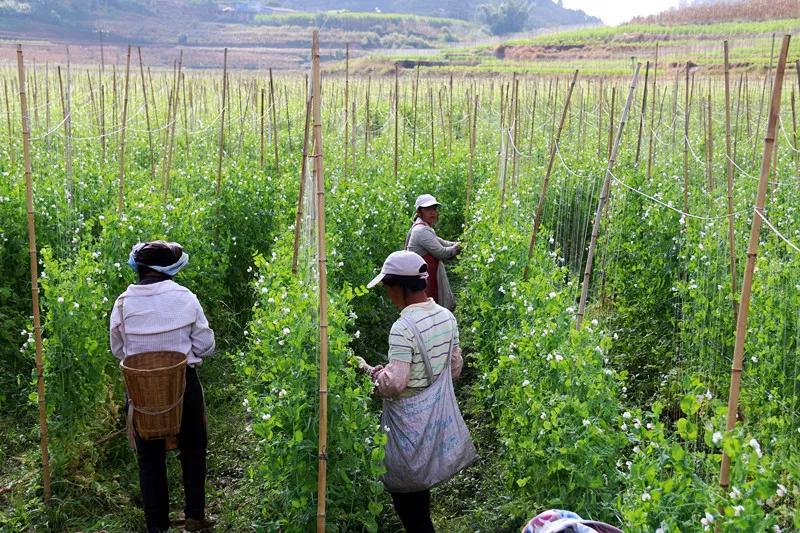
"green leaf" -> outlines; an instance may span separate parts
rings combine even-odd
[[[681,461],[685,457],[686,453],[683,447],[676,443],[674,443],[670,450],[670,454],[674,461]]]

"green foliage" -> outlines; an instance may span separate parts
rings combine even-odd
[[[259,456],[249,470],[265,495],[259,521],[263,528],[306,532],[315,522],[314,496],[317,482],[318,396],[318,349],[319,327],[317,316],[319,301],[314,282],[304,281],[311,273],[303,269],[298,276],[291,275],[291,232],[278,241],[270,261],[256,257],[256,281],[253,286],[259,296],[247,334],[251,340],[247,352],[240,362],[240,373],[249,390],[244,403],[253,420],[247,431],[252,430],[259,440]],[[328,481],[327,520],[336,531],[360,530],[377,531],[377,518],[383,509],[381,499],[383,488],[377,478],[383,471],[382,460],[385,437],[380,428],[378,417],[369,407],[368,398],[372,385],[367,377],[356,373],[345,327],[349,321],[347,311],[352,291],[346,287],[343,291],[331,294],[328,323],[329,344],[327,477]]]

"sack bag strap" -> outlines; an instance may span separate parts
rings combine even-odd
[[[415,322],[407,316],[401,316],[401,318],[408,328],[410,329],[415,340],[415,343],[423,359],[429,381],[428,386],[432,385],[434,381],[434,376],[430,360],[429,353]],[[455,326],[451,336],[447,353],[447,369],[450,371],[452,347],[455,335]],[[453,321],[452,316],[450,319],[451,325]]]

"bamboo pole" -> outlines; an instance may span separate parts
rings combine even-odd
[[[124,211],[124,193],[125,171],[125,139],[127,120],[127,112],[129,96],[130,59],[131,51],[131,46],[128,44],[127,53],[125,79],[123,107],[122,114],[122,122],[120,134],[120,143],[119,166],[120,164],[118,191],[118,211],[121,215]]]
[[[221,184],[222,164],[224,149],[224,133],[225,117],[227,105],[227,62],[228,50],[226,46],[224,50],[222,87],[221,116],[218,152],[217,175],[215,191],[218,196],[220,194]]]
[[[796,106],[796,95],[794,87],[792,87],[791,92],[791,96],[790,100],[791,104],[792,124],[793,132],[792,142],[794,150],[793,156],[797,170],[799,176],[800,174],[800,159],[798,156],[798,138],[797,129]]]
[[[141,48],[137,46],[138,57],[139,61],[142,90],[144,102],[146,124],[148,137],[149,157],[151,172],[151,176],[154,180],[156,175],[155,166],[155,160],[150,115],[147,92],[147,85],[143,67]]]
[[[519,93],[519,79],[515,79],[514,100],[514,122],[512,138],[513,140],[514,149],[512,157],[512,184],[515,188],[518,182],[519,160],[519,152],[518,148],[520,144],[519,140],[520,120],[519,122],[520,107],[519,102],[520,98]]]
[[[585,312],[593,261],[604,207],[610,195],[610,184],[612,173],[620,143],[637,83],[641,64],[637,63],[630,86],[624,110],[618,128],[614,145],[612,149],[595,215],[584,275],[578,313],[576,320],[576,329],[580,329]]]
[[[436,166],[435,153],[435,131],[434,108],[433,89],[429,87],[430,116],[431,149],[431,162],[432,168],[434,171]]]
[[[529,265],[536,242],[538,232],[541,222],[546,194],[561,135],[569,109],[571,99],[576,81],[579,71],[576,69],[569,85],[560,121],[553,141],[551,145],[549,157],[541,190],[536,208],[525,268],[523,274],[523,279],[527,281],[529,272]]]
[[[419,78],[420,69],[418,63],[416,67],[416,79],[414,84],[413,97],[413,119],[412,142],[412,157],[414,157],[416,153],[417,122],[417,104],[418,100]]]
[[[735,239],[734,198],[734,170],[731,137],[731,114],[729,70],[729,45],[726,39],[723,44],[724,50],[725,127],[726,131],[726,167],[728,231],[731,283],[731,292],[734,316],[735,322],[738,314],[737,300],[738,296]]]
[[[787,57],[790,40],[790,35],[785,35],[781,46],[779,59],[772,88],[772,96],[763,152],[757,193],[749,243],[737,323],[736,334],[732,365],[726,425],[728,431],[734,429],[736,423],[744,353],[748,322],[752,286],[759,246],[762,219],[769,178],[772,151],[775,141],[776,128],[780,106],[780,102]],[[728,487],[731,460],[729,456],[723,452],[719,484],[723,487]]]
[[[64,145],[64,157],[67,187],[67,201],[69,206],[72,207],[73,203],[74,188],[72,162],[71,149],[71,142],[70,123],[69,116],[70,112],[69,105],[66,94],[69,90],[65,91],[61,71],[60,65],[58,68],[59,85],[61,98],[63,122],[65,138]]]
[[[643,86],[643,94],[637,138],[635,158],[635,165],[638,166],[640,153],[642,133],[646,117],[647,100],[648,90],[648,82],[650,66],[650,62],[648,59],[645,66],[645,76]]]
[[[690,78],[689,74],[690,66],[688,61],[685,68],[685,83],[684,116],[684,134],[683,167],[683,180],[684,212],[689,214],[689,178],[688,174],[689,162],[689,140],[688,136],[689,132],[690,110],[689,108],[690,102]]]
[[[351,145],[351,150],[353,165],[351,165],[351,169],[355,169],[357,138],[357,115],[356,113],[357,109],[356,98],[353,98],[351,112],[352,127],[351,128],[351,137],[350,141]]]
[[[185,73],[182,73],[180,77],[183,108],[184,144],[186,162],[190,160],[191,147],[190,143],[189,126],[189,117],[187,103],[186,88]]]
[[[365,107],[364,140],[364,157],[366,158],[368,154],[369,143],[371,123],[370,120],[370,104],[371,82],[371,76],[367,79],[366,96]]]
[[[328,304],[326,258],[325,192],[320,95],[321,79],[320,72],[319,39],[318,30],[313,32],[312,56],[312,93],[314,154],[313,156],[315,184],[316,189],[319,291],[319,338],[320,360],[319,395],[320,406],[319,423],[317,506],[317,533],[324,533],[326,522],[326,495],[327,449],[328,364]]]
[[[472,114],[470,137],[470,156],[469,163],[467,187],[465,205],[465,214],[469,209],[474,179],[474,170],[475,154],[477,130],[477,121],[479,97],[477,91],[475,91],[474,100],[474,110]]]
[[[45,503],[49,502],[51,495],[48,441],[48,430],[46,412],[45,386],[43,372],[43,349],[41,327],[39,298],[38,269],[32,175],[31,166],[30,131],[30,120],[27,104],[23,53],[21,45],[17,45],[18,86],[21,110],[24,170],[26,189],[27,225],[28,233],[28,247],[30,259],[31,287],[34,339],[35,345],[35,361],[37,377],[37,390],[40,431],[40,449],[42,465],[43,498]]]
[[[259,165],[262,169],[264,167],[265,155],[265,147],[264,143],[265,139],[265,119],[264,115],[265,95],[265,89],[261,87],[260,94],[260,121],[259,144]]]
[[[349,137],[349,119],[348,115],[350,102],[349,101],[349,86],[350,82],[349,75],[349,61],[350,57],[349,50],[349,43],[346,43],[345,58],[345,76],[344,99],[344,143],[343,141],[344,149],[344,175],[348,176],[348,151],[349,145],[348,141]],[[305,151],[305,146],[307,133],[304,133],[304,153]]]
[[[650,131],[648,153],[647,172],[646,176],[649,181],[652,177],[652,171],[654,156],[655,121],[655,109],[657,93],[658,52],[660,43],[656,42],[653,75],[651,106]]]
[[[398,159],[399,155],[398,150],[399,116],[399,68],[397,63],[395,63],[395,79],[394,102],[394,177],[396,182],[398,178]]]
[[[164,169],[164,176],[163,201],[166,203],[169,188],[172,159],[173,155],[175,138],[175,132],[178,119],[178,109],[179,93],[183,51],[180,52],[174,79],[170,114],[171,120],[167,123],[169,126],[165,168]]]
[[[7,81],[4,77],[3,82],[7,122],[8,144],[10,163],[12,167],[15,166],[15,152],[13,144],[13,134],[11,118],[10,104],[7,85]]]
[[[611,102],[609,124],[607,140],[607,157],[610,157],[613,148],[615,119],[616,93],[616,87],[612,85],[611,96]]]
[[[706,166],[707,192],[712,193],[714,188],[713,177],[713,129],[712,106],[711,89],[709,85],[707,99],[706,139]]]
[[[275,176],[279,175],[279,163],[278,138],[277,117],[274,90],[274,84],[272,70],[270,67],[269,72],[269,78],[270,100],[273,144],[274,148],[275,170]]]
[[[310,96],[306,104],[306,106],[302,154],[301,170],[294,231],[293,259],[292,260],[292,273],[296,275],[298,270],[299,241],[300,237],[303,211],[303,203],[305,194],[305,190],[307,171],[308,149],[308,141],[309,125],[311,113],[312,100]],[[347,144],[345,139],[345,145]]]
[[[287,128],[287,133],[286,138],[290,153],[293,151],[292,137],[291,130],[291,122],[289,104],[288,86],[284,83],[284,94],[285,108]],[[245,109],[245,115],[247,111],[247,105]]]

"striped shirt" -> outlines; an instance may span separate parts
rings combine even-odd
[[[415,322],[427,349],[435,379],[447,367],[451,337],[453,348],[460,345],[458,331],[453,313],[435,303],[431,297],[426,302],[408,305],[401,312],[401,316]],[[401,318],[393,324],[390,335],[388,357],[390,361],[395,360],[410,363],[410,376],[407,390],[401,396],[413,395],[430,385],[423,358],[417,347],[413,333]]]

